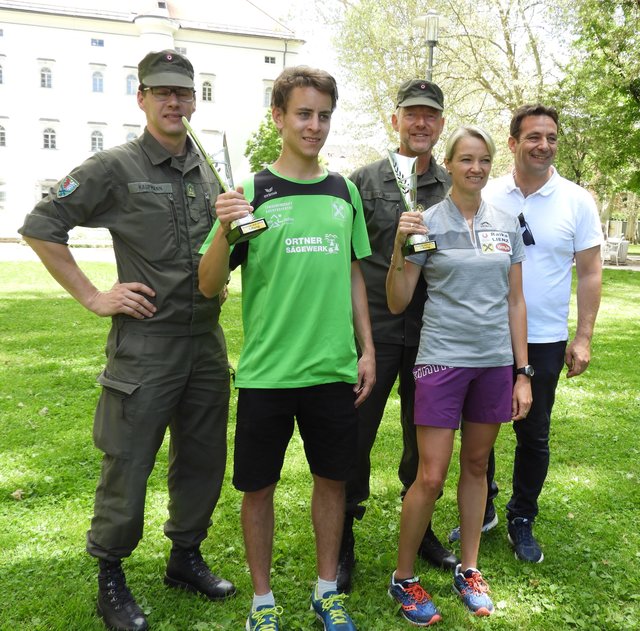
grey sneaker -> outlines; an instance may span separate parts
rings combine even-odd
[[[495,528],[498,523],[498,519],[497,515],[494,510],[493,515],[485,516],[485,519],[481,529],[481,533],[485,533]],[[456,526],[450,533],[448,537],[450,543],[452,543],[460,540],[460,526]]]
[[[508,522],[508,539],[514,550],[515,557],[520,560],[533,563],[541,563],[544,558],[543,553],[532,532],[532,528],[533,522],[526,518],[518,517]]]

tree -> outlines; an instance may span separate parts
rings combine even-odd
[[[543,46],[550,36],[544,25],[554,21],[545,19],[548,12],[563,1],[529,0],[448,0],[438,3],[442,26],[436,53],[434,79],[443,89],[446,99],[446,114],[450,128],[461,122],[480,124],[503,136],[512,110],[524,102],[539,99],[557,79],[559,63]],[[335,41],[339,59],[349,83],[358,87],[360,96],[356,107],[370,115],[370,125],[362,130],[370,137],[372,127],[384,130],[387,140],[394,138],[389,120],[398,86],[405,79],[426,76],[427,52],[423,35],[413,21],[424,12],[424,3],[416,0],[336,0],[341,9],[336,22],[337,34]],[[335,2],[325,13],[328,19],[331,11],[335,14]]]
[[[282,143],[280,135],[272,119],[271,110],[268,110],[258,128],[258,130],[251,135],[247,142],[244,156],[248,158],[252,172],[258,172],[276,160],[280,154]]]
[[[627,220],[627,238],[635,241],[638,210],[637,200],[640,193],[640,60],[637,52],[640,45],[640,2],[636,0],[579,0],[570,16],[564,18],[573,31],[570,60],[564,68],[564,76],[551,98],[560,108],[563,139],[558,158],[559,168],[570,178],[596,192],[601,202],[601,218],[606,221],[611,214]]]
[[[574,9],[576,38],[572,48],[572,58],[565,68],[566,76],[559,86],[558,95],[567,119],[565,133],[587,137],[589,150],[585,152],[584,166],[604,193],[627,190],[640,194],[640,60],[638,54],[640,43],[640,2],[636,0],[581,0]]]

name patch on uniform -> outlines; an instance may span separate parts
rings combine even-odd
[[[128,191],[133,194],[138,193],[161,193],[168,194],[173,192],[172,185],[171,183],[162,183],[140,182],[130,182],[128,185]]]
[[[512,249],[508,232],[498,231],[480,231],[478,234],[482,254],[512,254]]]
[[[57,198],[63,198],[72,194],[79,186],[79,182],[69,175],[61,181],[57,193]]]

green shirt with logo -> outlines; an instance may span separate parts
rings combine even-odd
[[[310,386],[341,381],[351,383],[357,382],[357,354],[355,345],[351,296],[351,262],[371,254],[359,193],[353,183],[336,173],[326,172],[318,179],[302,181],[285,178],[269,167],[243,183],[245,195],[254,208],[254,216],[266,218],[269,228],[257,237],[234,247],[230,259],[231,268],[241,265],[244,342],[236,377],[236,387],[259,388],[289,388]],[[200,252],[206,251],[218,227],[216,223]]]

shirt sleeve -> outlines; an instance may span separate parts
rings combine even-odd
[[[509,217],[513,222],[513,226],[510,231],[513,236],[511,259],[511,264],[520,263],[526,259],[526,249],[523,240],[520,228],[519,221],[516,217],[510,216]]]
[[[208,250],[215,235],[220,225],[219,221],[216,219],[215,223],[211,229],[202,245],[199,250],[198,253],[202,255]]]
[[[584,188],[582,198],[576,210],[576,229],[574,241],[574,251],[578,252],[601,244],[604,241],[600,220],[595,202],[589,193]]]
[[[69,231],[76,226],[108,228],[111,215],[107,212],[114,204],[114,191],[111,178],[102,157],[96,154],[74,169],[54,186],[26,217],[23,225],[18,231],[21,235],[67,245],[69,238]]]

